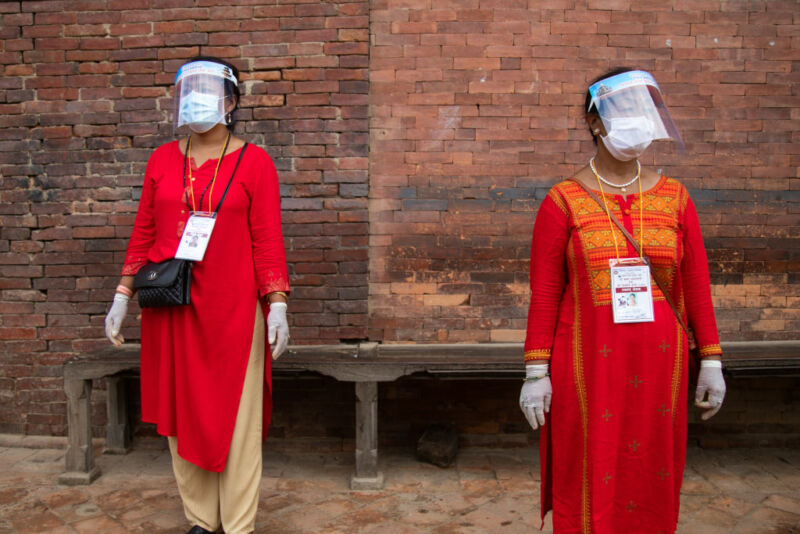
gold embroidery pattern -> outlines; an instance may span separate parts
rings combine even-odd
[[[554,202],[559,209],[566,215],[568,215],[568,209],[563,199],[559,194],[558,195],[552,187],[548,194],[548,195]]]
[[[672,382],[671,401],[671,408],[672,420],[675,420],[677,413],[677,403],[679,394],[683,368],[683,343],[682,343],[684,335],[683,329],[676,324],[675,333],[676,338],[675,341],[675,354],[674,358]]]
[[[718,344],[709,345],[703,346],[699,348],[699,353],[701,357],[716,355],[721,355],[722,353],[721,346]]]
[[[583,439],[582,470],[582,526],[583,534],[590,534],[590,512],[588,466],[588,411],[587,394],[584,377],[581,334],[581,322],[580,301],[578,289],[579,284],[573,284],[573,297],[575,305],[573,332],[573,361],[574,375],[580,408]],[[576,259],[573,247],[567,247],[568,260],[574,272],[576,268]]]
[[[634,238],[643,242],[646,253],[650,257],[653,269],[662,279],[668,281],[668,290],[671,289],[679,252],[678,233],[678,219],[688,199],[685,189],[674,180],[665,177],[655,189],[643,195],[643,200],[634,198],[630,209]],[[622,250],[627,250],[626,239],[616,227],[610,228],[602,207],[592,200],[579,185],[567,181],[557,185],[550,191],[554,200],[558,198],[568,208],[575,226],[575,234],[580,240],[583,249],[586,269],[589,276],[594,306],[610,305],[611,299],[610,285],[611,281],[608,271],[608,260],[616,256],[614,244],[614,234]],[[643,201],[643,235],[639,235],[639,201]],[[616,202],[609,202],[609,206],[617,217],[621,219],[622,215]],[[653,300],[663,300],[663,296],[654,282],[653,287]]]
[[[538,349],[532,350],[525,351],[524,356],[524,361],[541,360],[547,359],[549,360],[551,356],[551,349]]]

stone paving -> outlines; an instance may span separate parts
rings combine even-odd
[[[445,469],[418,463],[408,451],[382,452],[381,467],[386,479],[384,491],[350,492],[347,485],[352,467],[352,453],[289,453],[267,447],[256,531],[260,533],[348,533],[509,534],[538,532],[538,463],[535,449],[461,449],[455,466]],[[171,471],[169,456],[165,450],[136,449],[125,456],[98,456],[103,475],[91,486],[67,487],[56,484],[64,463],[64,450],[0,447],[0,533],[89,533],[93,534],[148,533],[182,534],[188,529]],[[683,488],[679,534],[777,534],[800,533],[800,451],[781,449],[702,450],[690,447]],[[548,520],[543,533],[553,532]]]

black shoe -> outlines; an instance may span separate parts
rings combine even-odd
[[[209,531],[199,526],[194,526],[186,533],[189,534],[215,534],[211,531]]]

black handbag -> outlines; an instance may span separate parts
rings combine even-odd
[[[144,307],[156,307],[178,305],[186,305],[190,304],[191,260],[171,259],[160,263],[150,263],[141,268],[134,277],[133,286],[137,291],[139,306]]]
[[[193,261],[174,258],[158,263],[148,263],[138,271],[133,280],[133,286],[138,294],[138,300],[140,307],[159,307],[190,304],[191,265]],[[231,176],[214,213],[218,213],[223,203],[248,144],[244,143]]]

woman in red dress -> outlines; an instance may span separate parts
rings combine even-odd
[[[266,152],[232,135],[233,115],[239,99],[237,68],[214,57],[196,57],[182,66],[175,79],[176,131],[188,136],[157,148],[148,161],[138,210],[115,300],[106,319],[106,334],[116,346],[124,341],[119,332],[133,289],[133,277],[146,263],[158,263],[175,257],[182,237],[197,247],[186,229],[191,215],[215,210],[223,198],[202,260],[192,262],[190,305],[142,308],[141,366],[142,420],[156,424],[158,432],[168,438],[175,474],[192,534],[215,532],[221,527],[229,534],[253,532],[261,471],[261,445],[271,414],[271,366],[266,339],[273,345],[273,359],[285,350],[289,338],[286,312],[289,284],[281,227],[279,186],[274,165]]]
[[[551,189],[538,211],[533,234],[530,273],[532,293],[525,346],[526,378],[520,397],[520,405],[533,429],[541,427],[542,518],[551,509],[556,534],[671,533],[676,530],[687,439],[688,341],[684,330],[653,277],[659,277],[684,320],[694,331],[702,360],[694,403],[704,409],[703,420],[720,409],[725,391],[720,362],[721,353],[712,304],[706,255],[694,206],[686,189],[677,181],[640,166],[637,158],[654,139],[670,137],[681,143],[654,79],[646,72],[620,68],[597,79],[587,95],[586,118],[598,149],[588,165]],[[610,213],[618,218],[650,259],[644,266],[635,248],[612,221]],[[598,200],[594,200],[584,188],[592,189]]]

